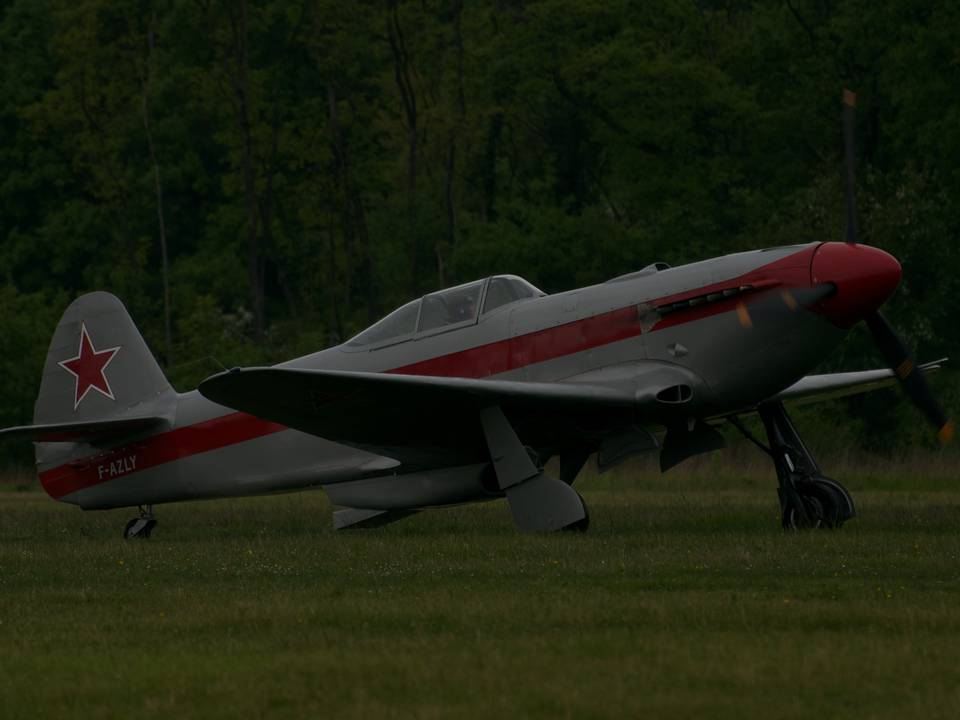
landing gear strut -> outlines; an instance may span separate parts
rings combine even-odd
[[[149,538],[157,523],[153,513],[153,505],[138,506],[139,512],[138,517],[129,521],[125,527],[124,534],[124,539],[145,538]]]
[[[507,498],[515,524],[522,532],[548,532],[564,529],[585,530],[590,523],[586,506],[582,498],[569,484],[545,474],[539,464],[534,462],[499,406],[491,406],[480,411],[480,419],[499,487]]]
[[[846,488],[838,482],[823,475],[819,467],[800,437],[782,403],[776,402],[759,406],[758,411],[766,429],[769,447],[760,442],[735,417],[730,420],[745,436],[769,455],[774,463],[779,483],[778,494],[780,502],[782,526],[786,529],[837,528],[856,514],[854,504]]]

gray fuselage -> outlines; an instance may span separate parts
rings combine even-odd
[[[808,271],[815,244],[736,254],[670,269],[650,270],[594,286],[509,303],[467,322],[360,347],[347,343],[283,363],[281,367],[507,379],[549,383],[579,382],[643,383],[637,368],[652,362],[680,366],[695,378],[696,397],[684,411],[702,420],[756,405],[804,376],[844,338],[845,331],[783,295],[790,312],[779,311],[769,319],[750,311],[753,302],[812,284]],[[414,474],[376,449],[351,447],[261,420],[210,402],[195,391],[178,395],[171,428],[103,448],[67,443],[38,444],[39,475],[57,479],[57,487],[70,489],[57,498],[90,509],[295,490],[324,485],[335,502],[351,499],[347,488],[394,483],[399,491],[392,507],[434,505],[481,497],[482,464],[471,458],[439,458],[434,468],[419,466]],[[664,423],[653,417],[640,420],[654,429]],[[421,490],[407,494],[405,486]]]

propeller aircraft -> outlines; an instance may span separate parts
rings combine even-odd
[[[499,275],[432,293],[407,303],[345,343],[271,367],[237,368],[207,378],[195,392],[178,393],[171,387],[120,300],[102,291],[81,296],[66,309],[50,344],[32,424],[0,431],[34,439],[39,479],[52,498],[90,509],[139,506],[140,512],[125,526],[124,537],[148,537],[156,524],[153,505],[177,501],[322,489],[339,509],[332,516],[337,529],[390,523],[422,509],[505,497],[521,532],[587,528],[589,511],[572,483],[594,453],[601,472],[640,452],[659,452],[663,471],[696,454],[724,447],[717,425],[729,421],[771,456],[777,476],[782,523],[786,527],[838,527],[855,514],[854,502],[842,484],[822,473],[783,404],[837,397],[899,382],[945,442],[954,432],[924,378],[943,361],[918,365],[879,310],[900,283],[902,267],[889,253],[858,243],[853,191],[853,93],[844,94],[848,225],[846,242],[820,242],[739,253],[676,267],[657,263],[597,285],[549,295],[517,276]],[[860,320],[865,322],[889,367],[858,372],[809,374]],[[768,436],[763,444],[739,418],[757,412]],[[559,456],[559,477],[548,476],[543,465]]]

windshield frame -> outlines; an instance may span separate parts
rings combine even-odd
[[[342,349],[349,352],[371,351],[403,343],[417,337],[417,329],[419,325],[423,296],[403,304],[391,311],[386,315],[354,335],[341,345]],[[396,313],[417,302],[417,312],[412,331],[407,333],[364,344],[356,344],[355,341],[362,335],[382,323]]]
[[[429,338],[466,327],[477,325],[488,318],[496,315],[503,309],[511,307],[517,303],[548,295],[521,276],[500,274],[490,276],[426,294],[401,305],[369,326],[355,334],[338,346],[345,352],[366,352],[379,350],[415,340]],[[420,329],[425,301],[430,297],[465,288],[482,282],[476,305],[476,309],[472,318],[458,322],[439,326],[425,330]],[[402,335],[398,335],[374,342],[362,344],[355,344],[356,339],[381,323],[397,312],[417,302],[417,313],[413,331]],[[535,295],[515,300],[488,311],[484,312],[489,288],[495,278],[514,278],[520,280],[535,291]]]

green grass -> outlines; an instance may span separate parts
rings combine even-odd
[[[381,530],[332,533],[328,505],[321,493],[159,507],[160,526],[150,542],[123,542],[119,535],[130,511],[87,513],[53,502],[18,477],[0,486],[0,716],[327,717],[633,717],[960,717],[960,487],[953,462],[919,458],[894,464],[833,460],[858,500],[860,516],[839,532],[785,533],[779,530],[771,472],[766,464],[705,461],[660,479],[642,462],[619,474],[578,482],[591,508],[592,528],[586,535],[521,536],[513,530],[504,502],[427,512]]]

